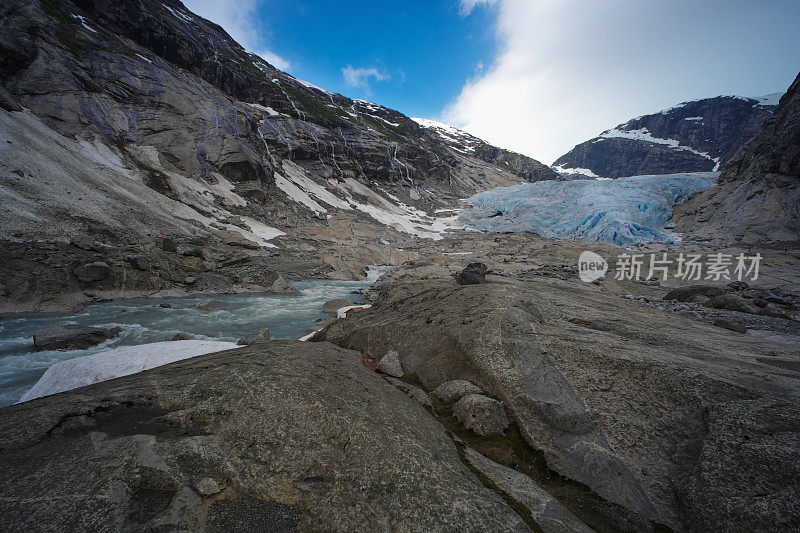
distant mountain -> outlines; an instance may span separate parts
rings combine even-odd
[[[682,103],[654,114],[638,117],[604,132],[597,137],[580,144],[554,162],[553,169],[562,174],[582,174],[588,177],[605,177],[614,178],[637,175],[684,173],[716,170],[732,156],[759,128],[775,107],[782,93],[775,93],[764,97],[752,98],[736,96],[721,96]]]
[[[545,180],[559,180],[559,175],[550,168],[529,157],[494,146],[466,132],[449,125],[432,120],[412,117],[411,119],[427,130],[440,138],[450,149],[465,155],[478,158],[484,161],[501,167],[505,166],[508,170],[530,182],[535,182]]]
[[[746,142],[722,168],[718,185],[699,194],[676,208],[673,218],[677,230],[696,240],[740,241],[746,243],[800,241],[800,73],[783,97],[774,112],[752,138]]]

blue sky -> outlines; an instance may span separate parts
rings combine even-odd
[[[576,144],[634,116],[651,113],[686,100],[725,94],[757,96],[786,89],[800,68],[800,0],[747,1],[724,0],[423,0],[357,2],[349,0],[184,0],[188,8],[222,25],[235,39],[276,66],[324,88],[356,98],[365,98],[407,114],[449,122],[500,146],[507,147],[549,163]]]
[[[489,10],[476,11],[469,17],[459,16],[459,6],[451,0],[421,0],[391,3],[384,6],[352,0],[335,1],[263,2],[256,11],[270,29],[269,41],[275,52],[289,62],[289,72],[327,89],[350,96],[370,99],[392,108],[424,117],[438,116],[453,97],[458,94],[466,80],[474,74],[476,65],[490,61],[494,57],[495,43]],[[358,87],[348,84],[341,70],[349,66],[363,73],[373,68],[382,81],[371,75]]]

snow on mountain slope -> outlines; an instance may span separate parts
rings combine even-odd
[[[618,177],[649,174],[668,174],[682,172],[715,171],[755,132],[770,114],[782,92],[755,98],[732,96],[722,96],[681,103],[657,113],[638,117],[605,131],[595,138],[580,144],[554,162],[553,168],[562,174],[589,177]]]
[[[692,194],[709,188],[716,183],[718,172],[705,173],[639,176],[610,180],[545,181],[497,189],[475,195],[467,200],[474,207],[461,213],[460,220],[468,226],[487,231],[510,232],[533,232],[549,238],[594,240],[623,244],[639,242],[672,242],[681,239],[666,226],[674,206],[684,201]]]

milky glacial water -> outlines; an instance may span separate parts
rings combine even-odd
[[[127,299],[87,306],[84,312],[73,314],[42,314],[0,319],[0,406],[12,405],[42,376],[48,367],[57,362],[96,353],[113,347],[135,345],[170,340],[176,333],[186,333],[195,339],[211,339],[234,342],[243,336],[263,327],[269,327],[273,339],[297,339],[304,335],[305,330],[319,318],[329,318],[335,315],[322,313],[322,305],[329,300],[341,298],[357,303],[363,302],[363,296],[349,292],[372,285],[387,269],[383,267],[370,268],[368,278],[362,281],[306,280],[292,283],[302,292],[298,295],[206,295],[195,298]],[[119,337],[86,350],[34,351],[33,334],[36,330],[66,323],[73,323],[110,328],[118,325],[124,329]],[[193,308],[196,304],[208,300],[221,301],[229,305],[225,310],[205,311]],[[162,308],[159,304],[169,304],[172,308]]]

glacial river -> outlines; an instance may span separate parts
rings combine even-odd
[[[371,268],[365,281],[306,280],[292,283],[302,292],[298,295],[207,295],[195,298],[127,299],[87,306],[83,312],[75,314],[45,314],[0,319],[0,407],[15,403],[41,377],[48,367],[57,362],[87,355],[119,346],[136,345],[169,340],[177,333],[188,333],[191,338],[236,342],[239,338],[260,328],[268,327],[273,339],[297,339],[304,335],[305,330],[319,318],[329,318],[334,315],[322,313],[322,306],[326,301],[341,298],[357,303],[363,302],[363,296],[350,291],[371,286],[387,269],[382,267]],[[33,333],[40,329],[69,322],[109,328],[119,326],[124,328],[120,336],[87,350],[34,352]],[[193,308],[196,304],[208,300],[224,302],[228,307],[217,311],[206,311]],[[166,303],[171,307],[160,307]]]

